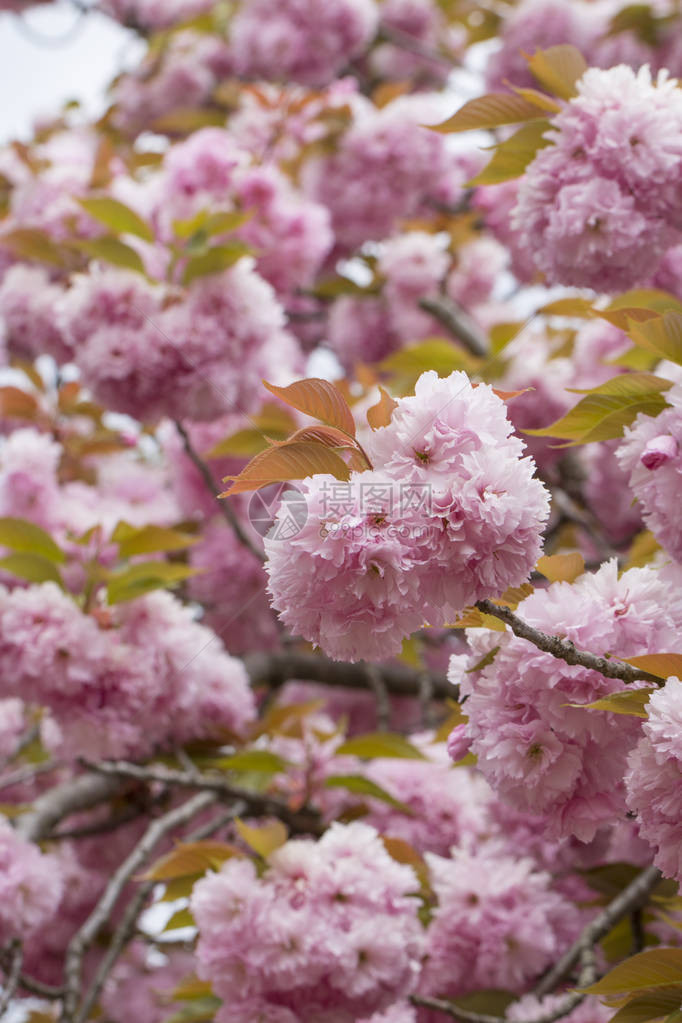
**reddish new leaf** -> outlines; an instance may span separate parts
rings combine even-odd
[[[374,430],[383,427],[388,426],[391,420],[392,414],[398,403],[381,387],[379,388],[381,396],[379,402],[367,410],[367,420],[370,427]]]
[[[255,456],[237,477],[225,477],[225,480],[233,480],[232,486],[219,496],[224,497],[261,488],[271,483],[301,479],[317,474],[328,473],[343,481],[350,479],[350,470],[341,457],[334,451],[318,442],[286,442],[269,448]]]
[[[267,389],[287,404],[312,417],[328,425],[339,429],[351,437],[355,437],[355,424],[351,410],[338,388],[331,382],[318,378],[308,378],[294,383],[286,387],[280,387],[264,382]]]

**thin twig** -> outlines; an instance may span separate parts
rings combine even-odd
[[[253,686],[264,685],[270,688],[277,688],[290,679],[314,681],[325,685],[367,690],[368,684],[366,665],[361,662],[349,663],[331,660],[321,655],[292,651],[269,653],[252,653],[243,659]],[[374,665],[387,691],[392,695],[418,696],[422,690],[421,672],[402,663]],[[459,687],[449,682],[445,674],[432,672],[429,676],[432,694],[435,699],[457,698]]]
[[[105,954],[100,962],[90,987],[84,997],[75,1022],[80,1023],[88,1019],[108,976],[128,942],[134,935],[139,914],[157,882],[153,881],[145,881],[128,904],[117,927],[112,936]],[[236,816],[243,812],[243,804],[235,804],[231,809],[220,814],[183,838],[183,842],[195,842],[207,837],[217,831]]]
[[[621,918],[646,904],[649,896],[663,877],[657,867],[651,865],[644,870],[606,906],[604,910],[588,924],[577,940],[564,954],[543,978],[534,990],[536,996],[541,997],[553,991],[569,974],[571,970],[580,957],[582,949],[587,945],[593,946],[604,937]]]
[[[208,466],[196,451],[186,430],[181,422],[175,419],[175,426],[183,442],[184,449],[187,455],[199,472],[207,488],[214,498],[217,506],[234,532],[237,539],[252,555],[262,562],[266,560],[263,551],[258,549],[247,535],[232,506],[226,501],[218,497],[219,488],[216,483]]]
[[[21,976],[21,969],[23,962],[23,949],[20,941],[17,939],[10,943],[9,952],[9,962],[6,971],[5,979],[0,997],[0,1018],[2,1018],[7,1010],[15,994],[20,982]]]
[[[10,774],[0,778],[0,791],[12,786],[25,783],[31,781],[37,776],[54,771],[61,765],[53,761],[49,761],[36,764],[29,764],[17,769]]]
[[[319,815],[313,808],[305,806],[293,812],[284,801],[259,793],[240,788],[232,784],[221,774],[185,772],[174,770],[158,765],[141,765],[120,761],[109,761],[97,762],[81,761],[86,768],[106,776],[134,778],[141,781],[154,781],[169,785],[221,794],[232,799],[243,801],[250,812],[260,815],[277,817],[293,832],[320,836],[325,830]]]
[[[202,810],[213,804],[217,797],[215,793],[201,792],[151,823],[142,838],[114,873],[93,910],[69,943],[66,953],[64,971],[64,995],[59,1023],[74,1023],[81,1018],[78,1009],[83,957],[113,910],[125,886],[134,874],[144,863],[156,845],[168,832],[185,823]]]
[[[452,336],[459,340],[472,355],[478,358],[485,358],[489,353],[489,343],[485,334],[471,317],[447,296],[441,296],[437,298],[425,297],[419,301],[419,307],[439,321],[449,332]]]
[[[48,836],[54,827],[64,818],[73,813],[91,808],[120,793],[125,786],[120,779],[95,775],[82,775],[51,789],[34,801],[31,810],[21,816],[16,823],[16,830],[25,839],[36,842]]]
[[[475,605],[481,612],[494,616],[509,626],[514,635],[530,642],[540,650],[571,665],[577,665],[599,672],[606,677],[620,680],[626,683],[642,680],[653,682],[660,686],[663,680],[656,675],[618,660],[599,656],[576,648],[572,641],[545,633],[531,626],[507,608],[496,604],[489,600],[481,600]]]

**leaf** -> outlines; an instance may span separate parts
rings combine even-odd
[[[635,322],[631,318],[627,326],[627,332],[636,345],[640,346],[654,353],[662,358],[668,359],[678,364],[682,364],[682,313],[675,311],[665,311],[662,316],[650,318],[642,322]]]
[[[375,732],[355,737],[348,740],[336,749],[336,755],[341,756],[346,755],[369,759],[376,758],[386,758],[427,759],[420,751],[402,736],[396,733],[384,732]]]
[[[324,784],[328,788],[342,788],[354,794],[364,795],[372,797],[386,803],[410,816],[414,816],[414,811],[406,804],[395,798],[383,788],[369,779],[359,774],[333,775],[326,778]]]
[[[288,833],[284,824],[277,819],[257,827],[248,826],[241,819],[235,818],[235,827],[242,840],[261,857],[265,859],[273,852],[285,844],[288,838]]]
[[[550,302],[538,309],[538,313],[548,316],[558,316],[588,318],[595,316],[595,312],[592,303],[586,299],[575,296],[571,297],[561,298]]]
[[[185,907],[178,910],[174,913],[163,928],[163,933],[177,929],[196,926],[194,918],[189,908]]]
[[[284,442],[267,449],[254,457],[238,476],[224,478],[233,481],[232,486],[218,496],[225,497],[234,494],[258,489],[270,483],[302,479],[320,473],[328,473],[340,480],[347,481],[350,477],[350,470],[341,457],[335,452],[319,443],[303,442]]]
[[[539,559],[536,566],[537,570],[551,582],[565,581],[571,583],[585,572],[585,564],[583,556],[577,552],[545,556]]]
[[[111,540],[119,544],[119,557],[128,558],[142,554],[169,551],[185,550],[199,541],[197,536],[168,528],[151,525],[138,528],[123,522],[119,522],[112,533]]]
[[[652,533],[647,530],[645,530],[636,535],[630,547],[629,555],[623,570],[627,570],[634,567],[642,567],[651,562],[656,553],[660,550],[660,546]]]
[[[195,975],[184,978],[176,988],[172,992],[173,999],[177,1001],[183,1001],[203,997],[210,995],[212,990],[210,982],[201,980]]]
[[[290,766],[290,762],[278,755],[267,750],[242,750],[232,756],[221,758],[212,765],[223,770],[256,772],[272,774],[284,771]]]
[[[252,248],[245,243],[238,241],[234,241],[221,245],[214,246],[206,251],[190,257],[183,271],[182,280],[183,285],[188,285],[197,278],[221,272],[231,267],[243,257],[253,252]]]
[[[36,398],[31,394],[12,385],[0,387],[0,415],[9,418],[35,419],[39,406]]]
[[[570,45],[557,45],[544,50],[537,50],[532,57],[527,58],[529,70],[542,86],[561,99],[568,100],[577,94],[576,84],[588,67],[579,50]]]
[[[493,662],[500,649],[499,644],[490,650],[471,668],[467,669],[465,673],[473,673],[482,670]]]
[[[211,841],[199,841],[191,843],[179,843],[173,851],[159,858],[138,880],[168,881],[195,875],[201,875],[210,870],[218,870],[226,860],[243,854],[236,846],[226,843]]]
[[[380,399],[378,403],[368,409],[367,414],[367,421],[369,426],[374,430],[390,425],[393,411],[399,404],[393,399],[383,387],[379,387],[380,395]]]
[[[618,965],[596,983],[582,989],[589,993],[601,995],[610,995],[680,984],[682,994],[682,949],[659,947],[653,950],[648,950],[631,957]]]
[[[435,370],[440,377],[449,376],[455,369],[474,369],[478,363],[462,349],[443,338],[432,338],[415,345],[404,348],[382,360],[378,365],[381,370],[410,377],[415,379],[427,370]]]
[[[77,200],[82,207],[94,218],[117,234],[132,234],[150,242],[154,242],[154,234],[150,226],[139,214],[117,199],[110,197],[91,197]]]
[[[478,129],[489,129],[504,125],[527,121],[531,119],[546,118],[546,110],[538,103],[515,93],[493,93],[467,101],[453,116],[440,124],[427,126],[432,130],[441,133],[450,133]]]
[[[45,530],[31,522],[22,518],[2,517],[0,521],[0,546],[4,546],[16,551],[39,555],[52,562],[61,563],[65,561],[66,555]]]
[[[524,583],[516,587],[509,587],[499,598],[495,598],[494,603],[500,605],[509,607],[513,609],[517,607],[519,603],[535,591],[532,584],[528,583]]]
[[[512,136],[495,147],[493,155],[486,167],[467,183],[471,186],[495,184],[519,177],[524,173],[528,165],[534,158],[538,150],[552,144],[543,136],[550,126],[549,121],[543,119],[531,122],[521,128]]]
[[[173,230],[178,239],[189,239],[200,232],[205,238],[218,234],[223,234],[236,230],[252,217],[252,211],[220,211],[212,213],[207,209],[202,209],[192,218],[185,220],[173,220]]]
[[[544,93],[532,88],[517,87],[506,81],[505,84],[510,86],[513,92],[517,95],[527,100],[541,109],[550,113],[559,113],[562,109],[561,105],[556,100]]]
[[[625,426],[630,425],[639,413],[656,417],[667,405],[661,393],[672,386],[671,382],[648,373],[629,373],[620,375],[589,391],[586,396],[564,416],[546,428],[523,431],[532,436],[549,436],[567,440],[574,444],[580,444],[611,439],[621,436]]]
[[[611,1017],[609,1023],[645,1023],[649,1020],[659,1019],[679,1009],[682,1002],[682,985],[680,985],[641,995],[630,1000]]]
[[[672,676],[682,679],[682,654],[676,653],[653,653],[632,658],[622,659],[635,667],[652,673],[664,680]]]
[[[107,602],[111,605],[128,601],[159,588],[167,588],[198,573],[196,569],[186,565],[159,561],[150,561],[129,566],[124,570],[110,576],[107,587]]]
[[[333,383],[319,378],[310,378],[297,381],[286,387],[280,387],[264,382],[266,388],[273,394],[292,407],[330,426],[335,427],[351,437],[355,437],[355,424],[352,412],[341,392]]]
[[[257,416],[251,417],[252,427],[237,431],[219,441],[203,454],[203,458],[216,458],[224,456],[251,456],[257,454],[266,448],[269,440],[286,440],[298,424],[290,411],[277,403],[266,402]]]
[[[573,703],[563,704],[574,708],[595,709],[618,714],[639,717],[645,719],[649,716],[645,709],[651,693],[656,691],[655,687],[637,690],[631,689],[614,692],[603,698],[587,704]]]
[[[399,863],[409,865],[414,870],[421,887],[424,892],[430,891],[430,884],[428,867],[423,857],[414,847],[404,840],[396,837],[381,835],[381,841],[392,859]]]
[[[91,258],[140,273],[145,276],[146,272],[142,259],[137,251],[114,236],[104,236],[99,238],[74,240],[68,244],[84,253]]]
[[[29,553],[14,553],[5,557],[0,558],[0,568],[24,580],[34,583],[39,583],[51,581],[63,588],[63,583],[60,573],[53,561],[41,555]]]
[[[495,631],[503,632],[507,631],[504,623],[494,616],[482,613],[477,608],[473,607],[464,610],[463,614],[453,623],[447,627],[460,629],[463,628],[485,628]]]
[[[221,1001],[217,998],[211,995],[191,1001],[179,1010],[163,1020],[163,1023],[214,1023],[216,1013],[221,1005]]]
[[[349,443],[350,439],[347,434],[333,427],[325,426],[317,426],[313,425],[299,429],[289,438],[289,442],[309,442],[318,443],[331,448],[347,448],[351,446]]]
[[[8,249],[13,255],[25,259],[60,267],[65,266],[65,254],[54,242],[47,233],[35,228],[18,228],[0,234],[0,248]]]

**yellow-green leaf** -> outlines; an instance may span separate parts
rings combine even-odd
[[[185,907],[178,910],[174,913],[163,928],[163,932],[171,931],[182,928],[195,927],[195,920],[189,908]]]
[[[406,814],[411,816],[415,813],[409,806],[392,796],[388,791],[369,779],[359,774],[333,775],[326,778],[324,784],[328,788],[341,788],[358,795],[369,796],[388,804]]]
[[[55,243],[46,232],[33,228],[18,228],[0,234],[0,249],[4,248],[8,250],[14,255],[24,259],[40,262],[55,266],[61,267],[65,265],[65,254]]]
[[[336,754],[340,756],[346,755],[364,758],[387,758],[428,759],[417,748],[406,740],[403,736],[396,733],[384,732],[375,732],[351,738],[337,748]]]
[[[469,182],[470,186],[495,184],[519,177],[524,173],[528,165],[532,161],[539,150],[551,144],[544,136],[550,125],[546,119],[540,119],[526,124],[508,139],[496,146],[490,162]]]
[[[564,705],[576,708],[593,709],[607,711],[618,714],[639,717],[644,719],[648,717],[646,709],[651,693],[657,690],[653,688],[646,688],[637,690],[631,689],[614,692],[603,698],[587,704],[571,703]]]
[[[286,387],[280,387],[264,382],[267,389],[273,394],[292,407],[331,427],[335,427],[351,437],[355,437],[355,424],[352,412],[342,393],[332,382],[318,378],[310,378],[297,381]]]
[[[627,332],[635,344],[648,350],[663,358],[682,364],[682,313],[675,311],[665,311],[662,316],[656,316],[641,322],[636,322],[631,319],[627,327]]]
[[[186,565],[159,561],[153,561],[132,565],[110,576],[107,587],[107,600],[110,605],[128,601],[159,588],[167,588],[198,573],[196,569]]]
[[[182,283],[188,285],[197,278],[221,272],[231,267],[240,259],[253,251],[251,247],[245,243],[238,241],[231,242],[215,246],[189,258],[183,272]]]
[[[253,749],[241,751],[228,757],[222,757],[211,765],[222,769],[243,772],[255,772],[273,774],[284,771],[290,765],[289,761],[270,751]]]
[[[610,1023],[646,1023],[646,1021],[660,1019],[675,1011],[679,1010],[682,1003],[682,985],[680,985],[637,996],[629,1001],[616,1012],[610,1019]]]
[[[117,234],[132,234],[150,242],[154,241],[154,234],[149,224],[136,212],[120,201],[111,197],[91,197],[77,200],[81,206],[95,219]]]
[[[546,111],[538,103],[513,93],[493,93],[467,101],[452,117],[437,125],[429,126],[432,130],[442,133],[450,133],[478,129],[489,129],[504,125],[523,122],[533,119],[546,118]]]
[[[140,527],[133,527],[124,522],[119,522],[110,538],[119,545],[119,554],[122,559],[148,553],[183,550],[198,542],[199,537],[169,528],[151,525]]]
[[[61,563],[65,561],[65,554],[48,533],[40,527],[26,519],[11,517],[1,517],[0,522],[0,546],[8,547],[15,551],[39,555],[52,562]]]
[[[244,842],[260,856],[265,859],[273,852],[285,844],[288,838],[288,833],[284,824],[278,820],[270,821],[261,826],[253,827],[246,824],[238,817],[235,821],[236,830]]]
[[[195,975],[184,978],[177,987],[173,990],[172,995],[173,999],[177,1001],[184,1001],[207,996],[211,994],[212,990],[210,982],[201,980]]]
[[[209,870],[219,870],[223,862],[235,856],[242,856],[241,852],[236,846],[226,843],[211,841],[200,841],[191,843],[181,843],[171,852],[161,857],[141,876],[140,880],[169,881],[190,876],[200,875]]]
[[[577,552],[545,556],[539,558],[536,569],[551,582],[564,581],[571,583],[585,572],[585,564],[583,556]]]
[[[544,50],[537,50],[528,60],[529,69],[539,83],[553,94],[562,99],[567,100],[576,95],[576,84],[588,67],[579,50],[570,45],[557,45]]]
[[[63,588],[63,582],[59,571],[54,562],[41,555],[29,553],[14,553],[0,559],[0,568],[9,573],[28,582],[39,583],[51,581]]]
[[[576,296],[561,298],[550,302],[541,307],[537,312],[549,316],[555,316],[585,318],[590,318],[596,315],[592,303],[586,299]]]
[[[583,989],[587,992],[600,995],[614,995],[679,984],[682,999],[682,949],[657,947],[637,954],[619,964],[597,982]]]
[[[122,268],[129,269],[144,275],[146,271],[142,260],[138,252],[115,236],[103,236],[98,238],[74,240],[68,244],[84,253],[91,258],[105,262]]]
[[[224,497],[234,494],[259,489],[271,483],[301,479],[321,473],[328,473],[340,480],[347,481],[350,477],[350,470],[341,457],[333,450],[319,443],[305,442],[284,442],[269,448],[255,456],[238,476],[225,478],[233,481],[231,486],[219,496]]]
[[[390,373],[414,379],[427,370],[435,370],[439,376],[444,377],[459,369],[472,370],[479,364],[461,348],[443,338],[432,338],[415,345],[404,348],[387,357],[379,363],[379,368]]]

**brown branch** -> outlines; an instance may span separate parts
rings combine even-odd
[[[419,307],[439,321],[448,331],[454,337],[476,358],[485,358],[489,353],[489,344],[486,335],[471,317],[453,301],[445,296],[441,296],[437,298],[424,297],[418,302]]]
[[[181,422],[175,420],[175,426],[183,442],[185,452],[200,474],[207,488],[214,498],[218,509],[234,532],[237,539],[249,552],[261,562],[266,560],[263,551],[258,549],[247,535],[232,506],[225,500],[218,497],[219,488],[216,483],[208,466],[196,451],[186,430]]]
[[[16,831],[26,839],[36,842],[48,836],[57,823],[70,814],[91,808],[105,801],[121,792],[126,786],[120,779],[95,775],[83,775],[53,788],[35,800],[31,809],[17,820]]]
[[[606,677],[620,680],[626,683],[642,680],[653,682],[660,686],[663,680],[656,675],[618,660],[599,656],[576,648],[572,641],[545,633],[529,625],[507,608],[498,605],[489,600],[481,600],[475,605],[481,612],[495,617],[505,623],[517,637],[527,640],[540,650],[570,665],[579,665],[585,668],[599,672]]]
[[[0,778],[0,791],[12,786],[25,783],[31,781],[37,776],[54,771],[62,765],[52,761],[35,764],[29,764],[17,769],[11,773],[5,776]]]
[[[367,666],[364,662],[348,663],[331,660],[321,655],[292,651],[270,653],[253,653],[244,657],[244,664],[254,686],[263,685],[276,689],[290,679],[313,681],[326,685],[368,690]],[[371,666],[378,672],[385,687],[391,695],[418,697],[423,690],[422,673],[406,665],[397,663]],[[435,699],[457,698],[459,688],[450,682],[443,673],[429,673],[432,694]]]
[[[2,1018],[7,1010],[19,986],[21,977],[21,969],[23,962],[23,950],[20,940],[16,939],[10,943],[8,950],[8,962],[5,979],[0,997],[0,1018]]]
[[[60,1023],[74,1023],[83,1019],[78,1010],[83,957],[114,909],[123,889],[133,875],[145,862],[156,845],[168,832],[185,823],[201,811],[214,803],[217,798],[216,794],[202,791],[150,824],[142,838],[114,873],[93,910],[69,943],[66,954],[64,972],[64,993]]]
[[[90,770],[110,778],[121,777],[135,778],[140,781],[156,781],[164,784],[209,792],[243,802],[250,812],[259,815],[278,817],[293,833],[320,835],[324,833],[324,826],[319,815],[315,809],[305,806],[293,812],[284,801],[263,794],[240,788],[232,784],[221,774],[186,772],[171,769],[158,765],[140,765],[121,761],[81,762]]]
[[[140,887],[126,907],[121,919],[111,938],[105,954],[100,962],[91,985],[84,997],[76,1019],[80,1023],[88,1019],[110,972],[129,941],[134,935],[139,914],[157,882],[153,881],[145,881]],[[243,812],[242,804],[236,804],[229,810],[221,813],[182,839],[186,842],[195,842],[207,837],[222,827],[236,816]]]

